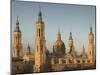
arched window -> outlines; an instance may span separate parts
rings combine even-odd
[[[83,63],[85,63],[85,60],[82,60]]]
[[[17,37],[15,37],[15,38],[17,42]]]
[[[38,50],[38,45],[37,47],[37,52]]]
[[[41,50],[43,50],[43,45],[41,45]]]
[[[90,50],[90,54],[91,56],[91,52]]]
[[[80,60],[77,60],[77,63],[80,63]]]
[[[40,36],[40,28],[39,30],[39,38]]]

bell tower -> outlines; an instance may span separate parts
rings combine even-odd
[[[72,33],[70,32],[68,43],[68,52],[71,53],[73,49],[73,42]]]
[[[16,28],[14,32],[13,33],[13,38],[14,36],[13,41],[13,45],[12,56],[15,57],[21,57],[22,55],[22,42],[20,41],[22,41],[21,37],[21,33],[19,25],[18,17],[17,16],[16,27]]]
[[[90,63],[94,63],[95,59],[94,61],[94,35],[92,31],[92,27],[90,27],[90,32],[88,36],[88,44],[89,56]]]
[[[74,58],[76,56],[76,52],[74,50],[74,46],[73,39],[71,31],[69,36],[68,43],[68,53],[72,55]]]
[[[42,14],[41,10],[39,10],[38,17],[38,21],[36,22],[36,26],[35,39],[35,45],[34,43],[35,47],[34,45],[35,49],[35,59],[34,72],[41,72],[45,69],[42,69],[46,66],[42,66],[46,64],[46,46],[45,33],[45,26],[43,21],[42,20]]]

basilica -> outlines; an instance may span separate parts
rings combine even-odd
[[[16,27],[12,35],[13,35],[12,48],[12,66],[11,71],[12,69],[12,74],[15,75],[13,74],[33,73],[50,72],[58,71],[62,71],[77,70],[92,69],[96,68],[95,48],[94,38],[95,38],[93,33],[92,31],[92,27],[90,27],[90,31],[87,38],[88,40],[88,54],[85,50],[84,44],[83,46],[80,55],[78,55],[75,49],[74,42],[74,40],[72,32],[69,32],[69,39],[65,41],[69,41],[67,43],[67,47],[64,43],[61,37],[60,29],[58,29],[57,36],[52,47],[52,52],[49,52],[49,51],[46,45],[45,30],[45,24],[42,18],[42,13],[40,9],[38,13],[38,18],[36,22],[35,35],[34,39],[34,43],[33,48],[34,46],[34,51],[33,51],[28,43],[27,47],[27,51],[25,52],[23,49],[22,38],[22,34],[20,29],[20,25],[18,17],[17,16]]]

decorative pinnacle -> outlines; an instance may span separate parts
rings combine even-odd
[[[85,49],[83,44],[83,48],[82,53],[84,54],[85,53]]]
[[[27,48],[30,53],[30,47],[29,42]]]
[[[58,38],[56,39],[61,40],[60,28],[58,28]]]
[[[40,21],[42,21],[42,14],[40,6],[39,7],[38,19]]]
[[[92,24],[90,27],[90,33],[92,33]]]
[[[18,15],[17,18],[16,25],[19,25]]]
[[[72,33],[70,32],[69,40],[72,40]]]
[[[18,16],[17,15],[16,27],[15,32],[21,32],[19,26]]]

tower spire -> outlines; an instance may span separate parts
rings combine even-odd
[[[92,24],[90,27],[90,33],[92,33]]]
[[[18,17],[17,15],[16,26],[15,32],[20,32],[19,23]]]
[[[85,51],[85,49],[83,44],[82,54],[83,53],[84,55]]]
[[[29,53],[31,53],[30,46],[28,42],[28,48],[27,46],[28,52]]]
[[[38,19],[40,21],[42,21],[42,14],[40,6],[39,7]]]
[[[70,32],[69,40],[72,40],[72,33]]]
[[[17,15],[16,26],[13,36],[14,36],[13,45],[13,52],[12,50],[13,57],[21,57],[23,53],[21,52],[23,52],[22,49],[22,45],[21,38],[22,40],[21,36],[22,36],[19,26],[18,16]]]
[[[82,50],[82,54],[81,54],[83,59],[86,58],[87,58],[87,53],[86,55],[84,44],[83,46]]]
[[[58,28],[58,31],[57,40],[61,40],[60,28]]]
[[[19,25],[18,15],[17,18],[16,25]]]
[[[34,55],[34,62],[35,60],[34,65],[34,72],[41,72],[47,67],[43,65],[46,65],[47,61],[47,56],[46,52],[47,52],[46,46],[45,33],[45,26],[43,21],[42,20],[42,13],[40,9],[39,10],[38,17],[38,21],[36,23],[36,28],[35,41],[35,45],[34,46],[35,50]]]
[[[95,61],[94,56],[94,35],[92,31],[92,26],[90,26],[90,32],[88,36],[88,44],[89,56],[90,63],[94,63],[94,59]]]

